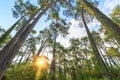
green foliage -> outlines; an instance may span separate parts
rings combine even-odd
[[[111,80],[119,80],[120,78],[120,71],[119,67],[120,65],[119,61],[120,61],[118,58],[120,57],[119,47],[117,46],[116,48],[116,44],[113,44],[110,40],[114,39],[114,35],[109,29],[105,28],[102,29],[106,32],[104,33],[107,34],[106,39],[101,38],[101,34],[100,32],[92,31],[92,36],[88,35],[90,39],[94,38],[95,42],[91,40],[91,44],[95,46],[91,47],[88,37],[85,36],[80,38],[75,39],[73,38],[69,39],[70,45],[68,48],[66,48],[58,42],[55,43],[56,47],[55,49],[54,47],[54,51],[56,51],[55,58],[56,62],[55,60],[56,73],[55,71],[56,80],[109,80],[109,79],[103,69],[101,72],[101,67],[99,67],[104,65],[97,62],[97,60],[103,60],[105,66],[107,66],[108,70],[111,70],[113,79]],[[18,58],[14,64],[11,64],[6,72],[5,76],[6,80],[34,80],[36,76],[36,73],[40,71],[36,69],[35,69],[32,62],[34,54],[35,56],[39,45],[40,47],[44,41],[47,41],[45,45],[44,47],[43,45],[43,50],[41,50],[39,54],[43,53],[41,54],[47,53],[48,57],[50,55],[51,57],[52,53],[53,45],[54,40],[59,36],[57,35],[61,35],[64,37],[70,33],[68,33],[69,27],[64,18],[63,20],[59,14],[59,10],[60,5],[64,8],[68,8],[67,9],[64,13],[68,16],[72,16],[76,14],[76,17],[81,18],[81,12],[79,11],[83,5],[82,0],[78,0],[78,7],[75,14],[73,9],[74,7],[70,6],[73,4],[71,4],[73,0],[66,0],[66,2],[60,2],[60,4],[57,4],[51,9],[48,15],[48,19],[52,19],[50,20],[53,21],[50,25],[50,27],[40,31],[38,35],[38,36],[33,35],[37,33],[35,30],[32,30],[30,34],[24,44],[19,51],[19,55],[15,56]],[[16,2],[13,11],[14,17],[18,17],[21,15],[27,14],[28,13],[30,17],[33,13],[33,12],[37,10],[37,7],[33,5],[29,2],[29,0],[24,3],[23,0],[16,0],[19,2]],[[51,76],[50,71],[51,69],[47,70],[41,70],[40,72],[41,74],[39,80],[51,80]],[[38,0],[38,4],[41,5],[39,6],[44,5],[44,10],[48,5],[48,4],[52,2],[54,0]],[[89,11],[85,13],[86,17],[84,18],[89,18],[88,21],[89,23],[93,17],[88,15]],[[95,54],[93,54],[98,52],[94,50],[94,52],[93,53],[92,49],[98,49],[99,54],[97,58],[95,58]],[[115,13],[112,14],[112,18],[114,15],[118,15],[117,13],[119,12],[118,7],[115,9]],[[23,24],[19,23],[17,29],[19,30],[21,25]],[[2,33],[5,31],[0,28],[0,33]],[[105,44],[110,45],[108,46],[108,47],[104,45]],[[110,44],[112,43],[113,45],[112,47]],[[10,39],[10,37],[7,38]],[[67,43],[63,44],[66,45],[66,44]],[[109,64],[111,63],[112,65]],[[118,67],[115,66],[117,65]]]
[[[111,14],[110,15],[112,20],[120,26],[120,5],[116,5],[118,6],[115,6]]]
[[[119,48],[109,47],[108,50],[109,55],[112,56],[118,56],[116,55],[120,54],[119,50],[117,49]]]
[[[34,80],[35,74],[36,71],[34,70],[32,65],[30,64],[32,63],[29,63],[25,65],[22,64],[16,67],[10,68],[9,67],[5,75],[7,80]]]

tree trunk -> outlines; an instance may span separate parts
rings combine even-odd
[[[87,58],[87,54],[85,54],[86,58],[85,61],[86,61],[89,74],[91,75],[91,70],[89,62]]]
[[[105,52],[109,60],[110,59],[111,62],[108,62],[116,66],[117,68],[120,69],[120,67],[118,65],[109,54],[106,48],[106,47],[102,48],[104,52]],[[105,46],[104,43],[102,45]],[[111,62],[112,62],[112,63]]]
[[[21,64],[24,57],[24,55],[22,55],[17,65],[18,66]]]
[[[47,38],[43,43],[43,45],[42,43],[36,55],[37,56],[39,56],[43,48],[47,41]]]
[[[82,59],[80,53],[78,55],[80,63],[80,65],[79,66],[82,73],[84,72],[84,67],[82,63]]]
[[[99,50],[100,54],[107,66],[109,67],[109,64],[108,64],[107,59],[110,60],[108,58],[108,55],[106,60],[106,58],[105,58],[102,51],[101,50],[100,48]],[[102,50],[103,50],[103,49],[102,48]]]
[[[30,52],[29,52],[24,64],[28,64],[26,63],[28,62],[30,58],[32,53]]]
[[[96,8],[86,0],[83,0],[84,6],[88,11],[98,19],[101,23],[103,25],[109,30],[110,30],[113,35],[114,33],[115,38],[118,42],[120,45],[120,27],[111,20],[104,14]]]
[[[89,51],[86,51],[85,56],[86,59],[84,60],[86,61],[89,74],[91,75],[91,70],[90,65],[88,59],[88,54],[87,56],[88,52]],[[86,49],[88,49],[87,45],[85,45]]]
[[[17,65],[18,66],[22,63],[24,56],[27,57],[25,55],[29,49],[28,48],[27,46],[25,49],[26,50],[24,50],[22,55],[21,56]]]
[[[55,69],[56,71],[55,66],[55,60],[56,62],[55,58],[56,46],[56,29],[54,35],[55,33],[54,37],[54,41],[53,50],[53,58],[51,64],[51,68],[50,72],[51,76],[51,80],[56,80],[55,73]]]
[[[106,74],[109,78],[111,80],[112,78],[111,72],[110,71],[104,62],[98,50],[92,35],[89,30],[84,18],[83,7],[82,9],[82,18],[83,24],[87,33],[88,37],[90,41],[93,52],[97,60],[99,65],[101,66],[101,70],[106,73]]]
[[[16,56],[16,60],[13,62],[15,63],[14,65],[15,67],[18,61],[20,56],[19,57],[20,53],[18,51],[18,54]]]
[[[4,46],[6,47],[2,47],[4,48],[0,51],[0,63],[1,65],[2,61],[6,56],[7,54],[8,56],[8,54],[15,44],[25,30],[31,21],[36,15],[39,11],[39,10],[31,17],[30,18],[24,25],[23,23],[23,25],[13,38]]]
[[[25,15],[23,16],[16,22],[14,22],[16,23],[12,25],[0,38],[0,45],[1,47],[2,43],[4,43],[8,35],[10,35],[10,34],[19,22],[23,19]]]
[[[50,8],[48,7],[40,13],[39,14],[31,24],[29,24],[29,25],[25,31],[23,32],[22,30],[23,33],[18,40],[17,42],[16,40],[16,43],[8,53],[8,54],[5,55],[4,53],[5,57],[1,59],[0,57],[1,61],[0,59],[0,79],[1,79],[8,66],[14,57],[17,53],[24,42],[29,34],[32,30],[36,24],[42,16],[43,14],[44,16],[45,12]]]
[[[63,0],[57,0],[55,1],[50,4],[40,13],[38,15],[35,19],[31,24],[29,24],[31,21],[41,9],[41,8],[26,22],[17,33],[13,39],[4,47],[2,51],[0,51],[0,79],[1,79],[7,68],[17,53],[24,42],[29,34],[32,30],[41,17],[41,16],[45,14],[46,11],[50,8],[52,4],[56,4],[56,2],[61,1]],[[29,27],[26,27],[27,26]]]

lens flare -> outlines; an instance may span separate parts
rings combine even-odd
[[[45,61],[43,60],[39,60],[38,62],[39,64],[37,65],[44,65],[45,63]]]
[[[43,69],[41,70],[47,69],[49,65],[49,61],[47,57],[43,56],[37,56],[36,58],[35,56],[34,62],[34,66],[38,68],[39,69]]]
[[[40,67],[44,67],[46,64],[46,60],[43,58],[38,58],[36,64],[36,65]]]
[[[49,59],[45,56],[35,56],[34,58],[34,62],[33,62],[35,67],[37,70],[35,77],[35,79],[33,80],[39,80],[40,77],[42,77],[43,73],[42,74],[43,71],[48,69],[49,65]]]

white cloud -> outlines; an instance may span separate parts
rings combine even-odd
[[[79,23],[79,21],[74,19],[71,19],[70,22],[72,26],[77,26]]]
[[[93,21],[88,24],[88,26],[91,31],[94,30],[98,30],[100,26],[100,24],[98,20],[94,19]]]
[[[57,42],[60,42],[62,46],[63,45],[65,47],[69,47],[70,46],[69,39],[68,37],[64,38],[60,35],[59,37],[58,35]]]
[[[71,19],[70,21],[71,25],[69,31],[70,34],[68,36],[71,38],[79,38],[83,36],[85,36],[85,32],[84,29],[79,27],[79,21],[75,20],[76,19]]]
[[[64,47],[69,47],[70,46],[69,39],[72,38],[80,38],[84,36],[86,36],[86,32],[84,28],[85,27],[81,28],[77,25],[79,25],[79,21],[74,19],[71,19],[70,21],[71,25],[69,30],[69,34],[67,38],[64,38],[60,36],[57,38],[57,41],[61,43]],[[112,11],[114,7],[118,4],[120,4],[120,0],[102,0],[104,1],[101,0],[98,7],[100,10],[101,11],[108,16],[109,16],[109,15]],[[93,22],[89,23],[88,26],[90,30],[94,30],[98,29],[100,24],[99,21],[98,21],[94,19]]]
[[[70,22],[71,23],[68,36],[65,38],[61,37],[63,36],[58,36],[57,41],[58,42],[59,42],[65,47],[69,47],[70,46],[69,39],[72,38],[78,38],[82,37],[86,35],[86,33],[83,28],[81,28],[77,25],[79,25],[79,21],[75,20],[76,19],[71,19]]]
[[[102,0],[99,4],[98,8],[107,15],[109,15],[112,11],[114,7],[118,4],[120,4],[120,0],[104,0],[102,3]]]

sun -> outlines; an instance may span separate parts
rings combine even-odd
[[[37,56],[36,58],[35,56],[34,62],[34,66],[40,69],[47,69],[49,65],[49,63],[48,59],[44,56]]]
[[[37,63],[38,66],[44,67],[46,64],[46,59],[44,58],[38,58],[36,63]]]
[[[45,60],[41,59],[43,60],[40,60],[38,61],[38,65],[42,65],[41,66],[45,64]]]

